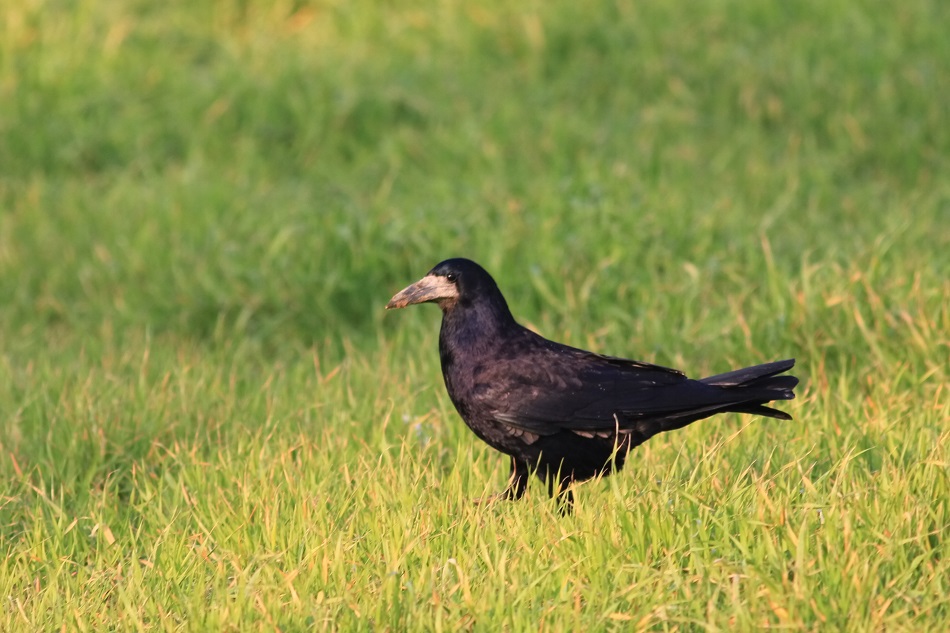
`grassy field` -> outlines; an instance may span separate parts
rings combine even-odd
[[[947,630],[950,619],[950,6],[945,0],[754,2],[343,2],[0,1],[0,631],[585,630]],[[443,390],[437,356],[438,311],[430,305],[390,314],[381,309],[392,294],[450,255],[472,257],[493,271],[518,318],[551,338],[598,351],[656,362],[703,375],[784,357],[798,358],[799,399],[783,406],[794,422],[723,415],[642,445],[619,476],[578,486],[576,515],[562,520],[537,481],[521,503],[475,506],[471,500],[504,487],[508,463],[467,431]]]

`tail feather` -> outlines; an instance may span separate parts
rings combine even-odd
[[[794,358],[785,360],[762,364],[708,377],[699,381],[710,385],[726,387],[744,386],[757,381],[780,374],[791,369],[795,363]],[[782,378],[792,378],[797,385],[798,380],[790,376],[786,376]]]
[[[797,377],[789,375],[778,375],[794,367],[794,358],[741,369],[698,380],[712,389],[702,390],[703,397],[675,410],[660,412],[631,421],[630,428],[637,432],[629,435],[630,447],[636,446],[658,433],[674,430],[719,413],[731,412],[752,414],[784,420],[792,420],[792,415],[765,405],[775,400],[789,400],[795,398],[794,389],[799,382]]]
[[[725,409],[732,412],[748,413],[787,420],[793,419],[787,413],[763,405],[774,400],[789,400],[795,398],[794,389],[799,382],[797,377],[789,375],[778,375],[791,369],[795,363],[794,358],[745,368],[705,378],[699,381],[708,385],[720,387],[729,392],[733,392],[742,399]]]
[[[731,407],[727,411],[738,413],[745,413],[784,420],[793,420],[792,416],[782,411],[764,405],[748,404],[750,405]]]

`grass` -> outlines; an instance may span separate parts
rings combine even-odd
[[[950,426],[950,165],[948,8],[940,0],[770,3],[569,3],[171,2],[158,9],[142,2],[0,2],[0,433],[0,630],[749,630],[942,630],[950,619]],[[561,520],[537,483],[521,503],[474,506],[470,500],[503,487],[508,466],[464,428],[440,384],[434,307],[384,314],[387,298],[447,256],[475,257],[496,275],[517,316],[550,337],[601,351],[682,367],[694,376],[793,355],[802,381],[791,424],[727,415],[654,440],[638,449],[623,475],[579,486],[576,516]]]

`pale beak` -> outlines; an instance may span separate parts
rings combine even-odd
[[[409,305],[427,302],[442,302],[456,299],[458,295],[458,290],[454,283],[448,281],[444,276],[428,275],[398,293],[386,305],[386,310],[403,308]]]

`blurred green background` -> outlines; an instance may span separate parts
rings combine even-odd
[[[805,262],[864,270],[872,257],[898,276],[914,271],[938,281],[947,273],[948,65],[943,42],[948,11],[941,3],[918,0],[896,6],[872,2],[735,3],[534,3],[190,2],[7,3],[4,10],[0,96],[0,204],[0,290],[5,331],[54,327],[93,332],[103,324],[195,335],[251,336],[280,346],[349,336],[359,342],[382,325],[380,307],[391,292],[444,258],[463,254],[485,263],[518,298],[516,309],[532,318],[554,309],[564,281],[580,283],[602,265],[591,303],[619,305],[625,313],[648,308],[650,284],[690,285],[684,264],[700,274],[706,303],[755,283],[764,237],[780,270],[793,276]],[[576,306],[604,322],[603,308]]]

